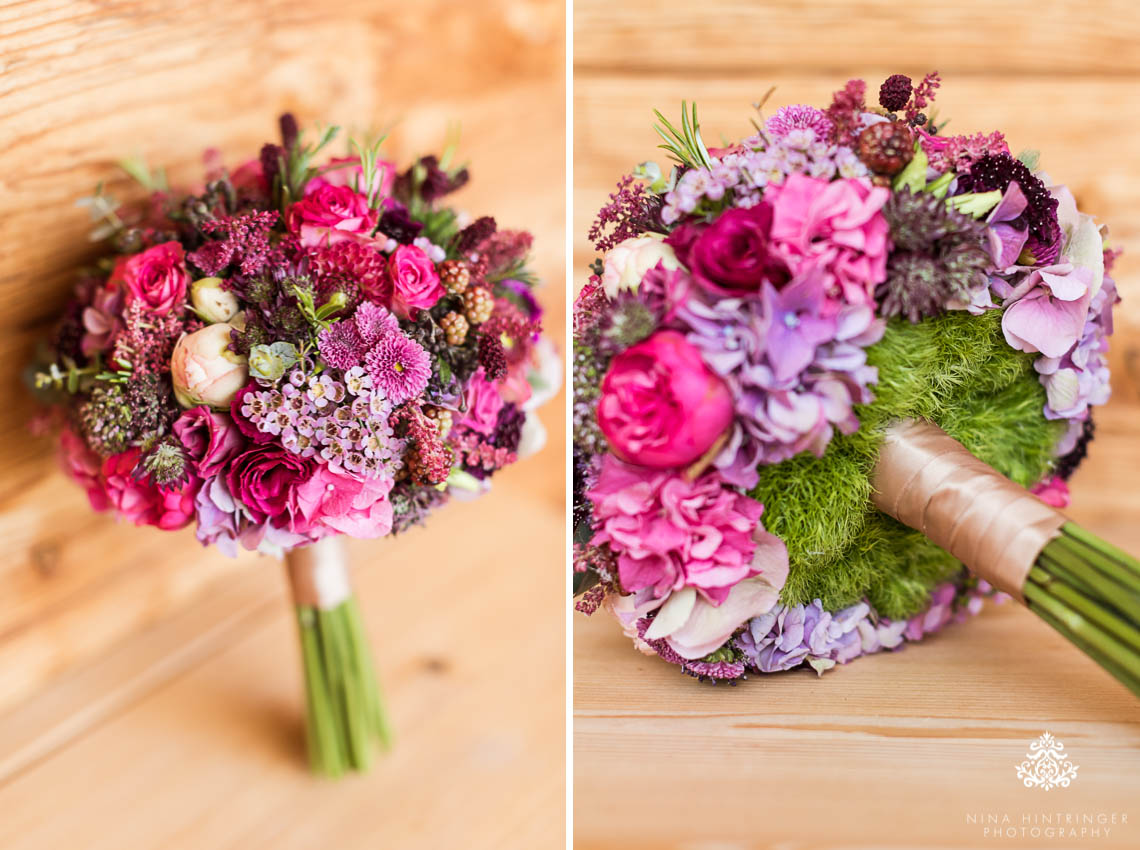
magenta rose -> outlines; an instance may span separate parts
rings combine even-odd
[[[152,525],[165,530],[175,530],[186,526],[195,517],[195,499],[202,482],[194,475],[178,489],[164,490],[144,480],[140,480],[134,475],[140,453],[139,448],[131,448],[124,452],[111,456],[104,461],[101,474],[108,501],[121,514],[136,525]]]
[[[182,309],[191,277],[185,268],[183,248],[178,242],[172,241],[159,244],[129,258],[116,268],[116,274],[111,275],[113,282],[120,273],[130,301],[138,301],[150,312],[160,315],[166,315],[176,308]]]
[[[505,402],[497,385],[486,378],[482,367],[471,378],[466,391],[467,415],[460,423],[486,436],[492,435],[495,431],[499,414]]]
[[[404,317],[413,316],[416,309],[427,309],[433,306],[445,293],[434,264],[423,250],[413,245],[399,245],[389,258],[388,271],[394,289],[392,303],[394,311]]]
[[[216,476],[227,462],[246,446],[246,441],[241,432],[229,416],[211,410],[208,406],[201,405],[185,411],[173,425],[173,431],[187,451],[188,456],[194,463],[197,474],[204,479]]]
[[[377,212],[369,207],[366,197],[347,186],[338,186],[325,184],[289,207],[286,218],[290,231],[298,235],[302,245],[308,247],[331,244],[349,239],[367,237],[377,224]]]
[[[603,381],[597,411],[597,422],[615,454],[630,463],[657,468],[685,466],[701,457],[729,427],[733,420],[733,398],[728,386],[703,361],[698,350],[678,331],[660,331],[615,357]]]
[[[765,280],[780,288],[790,277],[786,264],[769,250],[773,213],[769,204],[762,202],[750,208],[727,210],[708,226],[701,228],[690,224],[682,225],[666,239],[698,284],[714,293],[722,295],[737,295],[759,292]]]
[[[297,489],[312,477],[317,465],[314,461],[299,456],[281,448],[269,444],[253,446],[232,459],[226,475],[226,480],[230,493],[245,506],[253,523],[262,523],[268,520],[277,527],[288,527],[297,509]]]

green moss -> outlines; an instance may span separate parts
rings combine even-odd
[[[933,586],[957,573],[961,564],[919,534],[876,510],[870,502],[870,476],[885,428],[897,420],[925,418],[938,424],[973,453],[1021,485],[1030,486],[1047,472],[1064,425],[1044,419],[1045,394],[1032,367],[1033,355],[1015,351],[1005,343],[1000,327],[1000,311],[989,311],[980,317],[956,311],[915,324],[893,319],[883,339],[868,351],[869,362],[880,370],[875,401],[857,409],[862,428],[853,435],[835,435],[822,459],[806,454],[761,470],[761,481],[751,494],[765,505],[764,525],[788,545],[791,570],[781,598],[787,604],[806,603],[818,598],[832,610],[866,598],[884,615],[895,618],[911,615],[924,607]]]

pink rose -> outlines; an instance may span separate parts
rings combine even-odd
[[[393,480],[385,478],[360,479],[333,465],[320,465],[308,481],[300,484],[295,492],[298,511],[294,516],[293,530],[316,539],[336,533],[346,534],[356,538],[377,538],[387,535],[392,528],[393,510],[387,497]]]
[[[330,170],[326,171],[310,180],[305,189],[306,196],[325,186],[346,186],[366,194],[369,189],[363,186],[363,171],[358,157],[340,157],[331,159],[325,167],[338,166]],[[390,196],[396,175],[395,163],[381,160],[376,163],[377,168],[372,187],[381,199]]]
[[[650,587],[657,598],[691,587],[715,606],[726,600],[734,585],[763,571],[753,561],[759,541],[779,547],[787,559],[779,541],[767,534],[759,524],[763,506],[728,486],[716,472],[708,472],[692,482],[677,473],[627,465],[607,454],[603,458],[598,480],[588,494],[593,505],[597,531],[591,543],[608,545],[618,557],[618,571],[623,590],[634,592]]]
[[[216,412],[205,406],[198,406],[184,412],[173,425],[173,432],[185,448],[199,477],[210,478],[216,476],[227,462],[246,446],[246,442],[240,431],[230,418],[224,414]]]
[[[784,261],[772,253],[770,237],[773,215],[771,205],[762,202],[750,208],[727,210],[708,226],[703,228],[688,224],[682,225],[665,240],[674,247],[681,262],[685,264],[698,284],[717,295],[740,295],[758,293],[766,280],[779,288],[789,281],[789,273]]]
[[[603,381],[597,411],[598,423],[615,454],[631,463],[657,468],[685,466],[699,459],[733,423],[733,398],[728,386],[703,361],[698,350],[678,331],[662,330],[614,357]]]
[[[232,327],[225,323],[215,323],[178,339],[171,360],[171,377],[175,395],[181,405],[188,408],[203,404],[218,408],[226,408],[248,380],[247,358],[229,351]]]
[[[417,308],[427,309],[433,306],[445,293],[434,264],[423,250],[413,245],[399,245],[389,258],[388,271],[394,289],[392,303],[394,311],[405,317],[412,316]]]
[[[85,441],[69,428],[65,428],[60,435],[61,460],[65,473],[84,488],[93,509],[97,511],[105,511],[111,506],[101,479],[101,471],[102,459],[89,449]]]
[[[234,458],[227,469],[225,477],[229,492],[243,505],[251,521],[256,524],[269,521],[277,527],[289,527],[298,511],[297,496],[298,488],[312,477],[317,467],[316,462],[270,444],[251,447]]]
[[[481,367],[469,381],[466,392],[467,414],[461,424],[487,436],[492,435],[496,428],[499,414],[505,402],[496,384],[486,379],[484,371]]]
[[[309,247],[330,244],[349,239],[366,237],[375,227],[378,220],[376,211],[368,206],[367,198],[346,186],[326,185],[318,188],[289,207],[286,218],[290,231],[298,235],[302,246]]]
[[[194,501],[202,482],[194,475],[178,489],[164,490],[146,481],[140,481],[134,474],[140,453],[139,448],[132,448],[105,459],[101,472],[109,501],[123,516],[137,525],[152,525],[165,530],[175,530],[188,525],[195,515]]]
[[[172,241],[156,245],[127,259],[112,276],[113,282],[120,273],[131,301],[140,301],[148,311],[165,316],[177,307],[180,311],[185,303],[187,289],[190,282],[190,276],[184,265],[184,251],[178,242]]]
[[[772,250],[788,265],[793,277],[799,277],[814,269],[821,270],[829,281],[830,312],[836,312],[844,301],[852,305],[872,304],[876,285],[885,280],[890,226],[880,211],[891,194],[885,187],[873,187],[866,179],[848,178],[832,181],[792,173],[783,184],[770,186],[764,191],[774,210],[771,232]]]

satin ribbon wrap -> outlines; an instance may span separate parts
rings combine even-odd
[[[347,558],[342,542],[336,537],[329,537],[312,544],[291,550],[286,556],[286,565],[295,604],[327,611],[335,608],[352,597]]]
[[[980,460],[938,427],[927,422],[905,422],[888,429],[872,477],[874,504],[884,512],[920,532],[955,557],[980,578],[1023,602],[1022,589],[1031,568],[1046,544],[1056,537],[1067,518]]]

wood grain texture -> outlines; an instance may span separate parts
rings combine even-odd
[[[303,696],[295,629],[279,563],[250,555],[231,561],[198,545],[189,530],[173,534],[131,527],[91,512],[82,493],[57,472],[50,440],[26,432],[33,406],[20,385],[19,367],[68,296],[75,266],[93,256],[85,212],[72,205],[102,178],[119,197],[134,191],[113,168],[115,158],[137,152],[168,168],[174,181],[198,179],[202,149],[214,144],[233,165],[274,135],[279,112],[356,129],[393,125],[388,152],[402,161],[438,148],[450,121],[458,121],[474,179],[455,200],[467,209],[534,232],[547,328],[560,343],[564,321],[564,6],[542,0],[496,0],[477,6],[437,0],[414,4],[352,0],[333,5],[274,0],[67,3],[37,0],[0,6],[0,146],[6,154],[0,189],[0,389],[6,400],[0,422],[0,741],[0,846],[28,848],[402,847],[555,848],[564,837],[564,619],[564,405],[560,396],[541,413],[551,438],[545,451],[496,477],[494,492],[471,505],[453,505],[405,537],[352,545],[358,592],[397,729],[397,749],[369,775],[337,784],[314,781],[305,768],[302,744]]]
[[[21,380],[21,367],[67,299],[77,266],[95,256],[86,212],[73,204],[102,179],[117,198],[138,194],[113,161],[136,152],[167,168],[174,182],[200,180],[203,149],[215,145],[231,166],[255,154],[263,142],[276,136],[276,115],[290,109],[304,122],[338,123],[356,130],[392,126],[389,153],[404,160],[439,147],[450,120],[462,123],[462,153],[472,161],[474,180],[457,200],[474,213],[493,212],[504,226],[532,226],[545,250],[541,270],[551,282],[545,300],[560,302],[563,203],[563,12],[560,3],[496,0],[481,13],[441,0],[406,7],[392,2],[345,2],[332,7],[296,2],[163,2],[58,3],[36,0],[0,8],[0,147],[6,152],[0,190],[0,391],[6,402],[0,414],[0,537],[6,544],[0,555],[0,710],[55,674],[179,609],[215,582],[264,568],[256,557],[229,561],[198,546],[189,532],[171,535],[129,527],[91,514],[82,493],[57,473],[51,440],[28,435],[34,405]]]
[[[1098,0],[1090,4],[1005,0],[946,3],[929,0],[901,3],[890,0],[715,0],[709,2],[662,4],[653,0],[579,0],[574,4],[575,70],[612,70],[618,73],[659,74],[683,69],[691,75],[745,74],[846,69],[854,63],[890,74],[937,68],[946,74],[1127,75],[1140,71],[1140,54],[1135,49],[1140,23],[1131,0]]]
[[[734,688],[703,686],[633,649],[611,618],[574,616],[574,845],[582,850],[742,850],[752,848],[1140,847],[1140,713],[1131,695],[1027,612],[1009,604],[906,650],[857,660],[818,679],[808,671],[754,679]],[[1108,2],[1055,3],[718,2],[675,6],[667,15],[646,0],[579,0],[575,7],[574,281],[580,286],[594,254],[584,235],[618,176],[645,159],[664,160],[651,127],[654,107],[674,116],[682,99],[698,101],[705,138],[711,144],[749,133],[750,104],[776,84],[768,109],[796,102],[823,103],[850,77],[865,77],[872,86],[891,73],[943,72],[938,111],[956,132],[1003,129],[1014,149],[1037,147],[1048,173],[1071,186],[1082,208],[1110,225],[1113,242],[1126,250],[1114,273],[1122,293],[1111,352],[1115,396],[1097,415],[1098,437],[1073,483],[1072,518],[1134,552],[1140,552],[1140,500],[1135,483],[1140,457],[1140,152],[1133,130],[1138,54],[1129,46],[1140,19],[1132,5]],[[1116,813],[1130,819],[1099,838],[991,837],[969,816],[1008,815],[1015,825],[1041,812]],[[1031,741],[1047,729],[1064,742],[1081,775],[1071,788],[1047,794],[1022,787],[1014,774]]]

